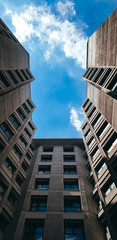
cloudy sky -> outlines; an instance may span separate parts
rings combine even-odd
[[[116,0],[46,0],[0,0],[0,15],[2,19],[30,54],[30,68],[36,80],[31,85],[31,89],[32,99],[36,106],[36,110],[33,114],[33,120],[37,128],[35,137],[44,138],[74,138],[81,137],[80,128],[84,119],[80,108],[86,96],[86,84],[81,78],[85,70],[86,58],[86,46],[87,40],[93,33],[114,10],[116,7]]]

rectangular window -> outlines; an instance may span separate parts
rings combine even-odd
[[[3,122],[0,126],[0,130],[1,134],[5,137],[6,140],[9,140],[13,135],[13,133],[5,122]]]
[[[18,82],[14,75],[11,71],[12,70],[7,70],[7,72],[14,84],[17,84]]]
[[[24,136],[20,136],[19,139],[19,140],[22,144],[24,148],[27,146],[27,143],[23,137]]]
[[[24,129],[24,130],[26,134],[28,137],[29,138],[31,138],[31,135],[27,128]]]
[[[40,197],[42,196],[38,197],[34,198],[36,197],[32,197],[31,202],[30,211],[46,211],[47,201],[47,197],[46,196]]]
[[[24,179],[22,179],[18,174],[15,180],[17,184],[21,187],[23,183]]]
[[[64,179],[64,190],[78,190],[79,189],[78,184],[78,180],[76,179]]]
[[[39,166],[39,174],[50,174],[51,168],[51,166]]]
[[[20,123],[14,115],[13,113],[12,115],[10,115],[9,119],[10,121],[17,130],[21,124]]]
[[[13,206],[14,206],[17,199],[17,197],[12,191],[9,193],[8,200],[11,204]]]
[[[27,220],[25,224],[25,230],[23,240],[35,240],[33,239],[38,240],[43,240],[44,225],[44,221],[42,220],[37,219],[39,220],[33,220],[29,219],[31,220]]]
[[[28,80],[28,76],[27,75],[23,69],[21,69],[21,72],[26,80]]]
[[[24,161],[21,166],[25,173],[27,171],[28,167],[26,163]]]
[[[10,85],[7,79],[2,72],[1,70],[0,73],[0,80],[4,86],[5,88],[6,86],[6,88],[10,86]]]
[[[77,212],[81,211],[81,206],[80,197],[64,197],[64,211],[73,211]]]
[[[29,70],[27,69],[25,69],[30,78],[33,78]]]
[[[64,223],[64,236],[65,238],[63,239],[68,240],[73,240],[71,239],[76,240],[85,240],[84,228],[83,223],[82,221],[75,220],[71,220],[72,219],[68,220],[65,220]]]
[[[72,146],[64,146],[63,149],[64,152],[74,152],[74,147]]]
[[[0,178],[0,196],[3,196],[7,189],[7,187]]]
[[[15,72],[17,76],[21,82],[24,82],[24,80],[19,71],[17,70],[15,70]]]
[[[30,100],[28,98],[26,101],[27,103],[30,107],[32,110],[34,108]]]
[[[108,183],[106,187],[105,187],[103,191],[104,191],[105,198],[106,197],[107,197],[113,189],[115,187],[115,183],[114,182],[110,183],[112,182]]]
[[[35,185],[35,189],[42,190],[47,190],[49,187],[49,179],[36,179]]]
[[[22,120],[24,120],[26,117],[20,108],[19,109],[18,107],[17,112]]]
[[[53,146],[43,146],[43,152],[53,152]]]
[[[41,155],[41,161],[44,162],[51,162],[52,160],[52,155]]]
[[[63,156],[64,162],[75,162],[75,155],[65,155]]]
[[[1,138],[0,136],[0,153],[3,151],[6,145],[2,139]]]
[[[63,167],[64,169],[64,174],[76,174],[77,173],[76,168],[76,166],[65,166]]]
[[[5,165],[11,174],[13,174],[16,169],[15,167],[8,157],[7,157],[4,162]]]
[[[27,104],[23,103],[22,106],[27,114],[31,113],[30,112],[30,111],[26,105]]]
[[[31,160],[31,157],[29,153],[27,151],[26,156],[29,161]]]
[[[21,159],[22,155],[23,155],[19,149],[16,145],[14,145],[13,150],[19,159]]]
[[[33,129],[34,131],[34,127],[33,126],[29,121],[28,124],[32,131]]]

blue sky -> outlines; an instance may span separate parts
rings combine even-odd
[[[31,91],[32,99],[36,106],[36,110],[33,114],[33,120],[37,128],[35,136],[37,138],[74,138],[81,137],[80,128],[84,118],[80,108],[86,97],[86,83],[81,78],[85,70],[86,52],[86,44],[87,40],[93,33],[115,9],[117,4],[116,0],[49,0],[45,1],[33,0],[0,0],[0,15],[3,20],[30,54],[30,68],[36,80],[31,85]]]

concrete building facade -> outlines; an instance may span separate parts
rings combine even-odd
[[[97,203],[98,207],[98,218],[100,222],[104,229],[105,235],[105,239],[111,239],[115,240],[117,237],[117,229],[116,225],[117,221],[117,156],[117,50],[116,46],[117,42],[117,8],[109,17],[89,39],[88,41],[87,56],[87,69],[82,78],[87,82],[87,97],[82,106],[82,109],[86,120],[85,121],[82,126],[82,133],[86,151],[85,156],[87,160],[87,167],[90,171],[89,175],[89,179],[93,186],[93,197]]]

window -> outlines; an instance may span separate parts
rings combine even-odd
[[[2,72],[1,70],[0,73],[0,80],[2,83],[6,88],[10,86],[10,85],[7,79]]]
[[[4,142],[1,138],[0,136],[0,153],[4,150],[5,146],[6,146]]]
[[[76,174],[77,173],[76,170],[76,166],[64,166],[64,174]]]
[[[35,197],[37,198],[32,197],[30,209],[30,211],[46,211],[47,199],[47,197],[45,196],[41,197]]]
[[[13,134],[12,132],[6,123],[4,121],[0,126],[0,131],[7,141],[8,140],[13,136]]]
[[[6,192],[7,188],[6,186],[0,178],[0,196],[4,196],[2,195]]]
[[[65,220],[64,223],[64,232],[65,240],[85,240],[84,232],[84,228],[83,223],[82,221],[73,220],[69,219],[71,220]]]
[[[98,169],[98,173],[97,171],[98,174],[98,176],[105,167],[106,165],[106,163],[102,163]]]
[[[34,127],[33,126],[29,121],[28,124],[32,131],[33,129],[34,131]]]
[[[35,240],[33,239],[43,240],[44,225],[44,221],[42,220],[37,219],[39,220],[33,220],[29,219],[31,220],[27,220],[25,226],[25,230],[23,240]]]
[[[23,82],[25,80],[23,78],[18,70],[15,70],[15,72],[20,81]]]
[[[50,162],[52,161],[52,155],[41,155],[41,161]]]
[[[107,197],[113,189],[115,187],[115,183],[113,181],[112,183],[108,183],[105,189],[104,188],[104,193],[105,197]]]
[[[53,152],[53,146],[44,146],[43,148],[43,152]]]
[[[23,69],[21,69],[21,71],[26,80],[28,80],[28,77]]]
[[[75,155],[64,155],[63,158],[64,158],[64,162],[75,162]]]
[[[78,190],[79,189],[78,186],[78,180],[76,179],[64,179],[64,189],[67,190]]]
[[[20,108],[19,109],[18,107],[17,112],[22,120],[24,120],[26,117]]]
[[[25,172],[26,172],[28,168],[27,164],[23,162],[21,166],[24,171]]]
[[[8,198],[8,200],[11,204],[12,205],[14,206],[17,199],[17,197],[13,194],[15,193],[10,192]]]
[[[20,125],[21,125],[17,119],[14,115],[13,113],[12,115],[10,115],[9,119],[10,121],[16,129],[18,129]]]
[[[25,149],[26,145],[27,147],[27,143],[23,137],[24,136],[20,136],[19,139]]]
[[[24,130],[25,132],[29,139],[30,137],[31,139],[31,134],[30,133],[27,129],[26,127]]]
[[[26,101],[27,103],[30,107],[32,110],[34,108],[30,100],[28,98]]]
[[[22,106],[27,114],[31,113],[30,112],[30,111],[26,105],[27,104],[23,103]]]
[[[64,211],[77,211],[77,212],[81,211],[81,207],[80,198],[78,197],[64,197]]]
[[[31,160],[31,157],[29,153],[27,151],[26,156],[29,161]]]
[[[7,72],[9,75],[14,84],[17,84],[18,82],[14,75],[11,71],[12,70],[8,70]]]
[[[36,179],[35,188],[35,189],[42,190],[47,190],[49,187],[49,179]]]
[[[50,174],[51,168],[51,166],[39,166],[39,174]]]
[[[24,178],[23,180],[19,175],[17,175],[16,180],[15,180],[17,184],[21,187],[23,183]]]
[[[5,165],[11,174],[13,174],[16,169],[15,167],[8,157],[7,157],[4,162]]]
[[[7,220],[3,215],[2,213],[0,216],[0,230],[3,234],[4,233],[8,224],[8,221]]]
[[[63,149],[64,152],[74,152],[74,147],[72,146],[64,146]]]
[[[22,154],[18,147],[15,145],[14,144],[13,150],[19,159],[22,157]]]
[[[29,70],[27,69],[25,69],[30,78],[32,78],[32,76]]]

